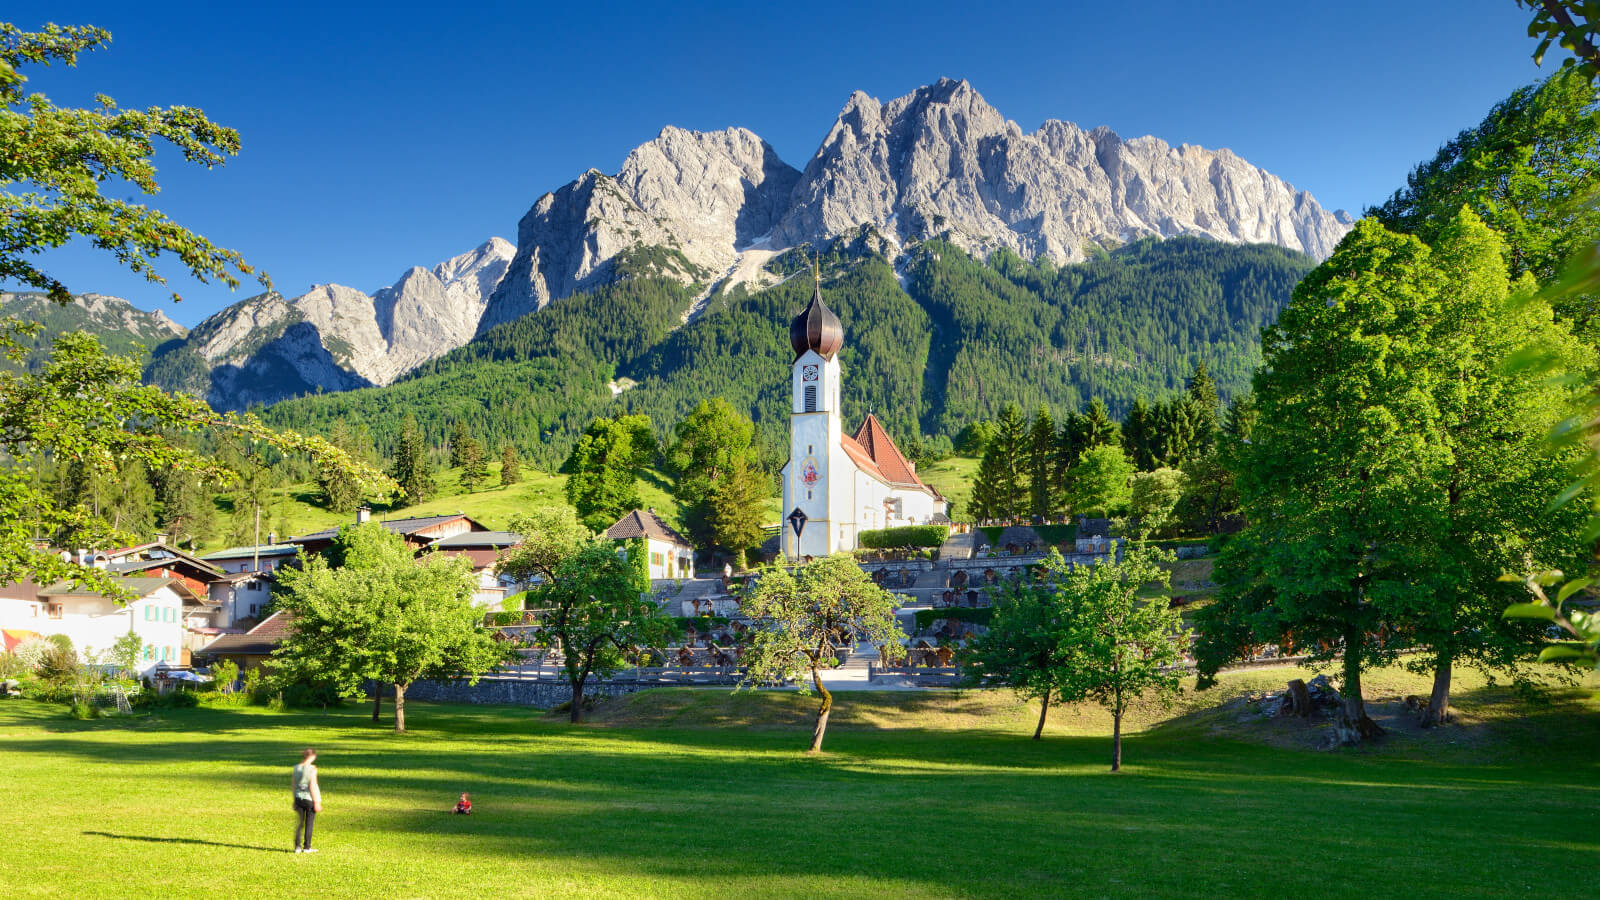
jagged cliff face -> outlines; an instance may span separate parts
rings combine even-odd
[[[765,264],[785,248],[851,235],[893,259],[919,240],[941,236],[981,257],[1005,247],[1029,259],[1082,260],[1096,245],[1108,246],[1147,236],[1199,235],[1223,241],[1274,243],[1324,259],[1352,225],[1348,216],[1323,210],[1310,195],[1225,150],[1170,145],[1151,136],[1124,140],[1112,132],[1053,120],[1026,134],[962,81],[943,80],[885,104],[860,92],[851,96],[803,173],[786,163],[758,136],[742,127],[701,134],[669,126],[630,154],[614,176],[591,169],[566,186],[540,197],[519,223],[516,248],[499,238],[430,268],[409,269],[395,284],[372,295],[330,283],[288,300],[273,293],[245,300],[199,325],[178,354],[152,361],[156,381],[205,394],[216,407],[234,409],[304,393],[384,384],[499,324],[539,310],[560,298],[630,274],[659,272],[706,289],[684,313],[686,320],[715,292],[739,283],[777,280]]]
[[[606,279],[617,256],[631,249],[644,247],[664,249],[666,261],[658,267],[690,282],[716,278],[735,263],[737,250],[771,231],[785,208],[800,173],[779,159],[770,145],[744,128],[700,134],[669,126],[655,139],[632,151],[615,177],[591,170],[570,184],[540,198],[519,224],[517,256],[478,327],[480,331],[544,307],[550,302]]]
[[[1081,261],[1089,247],[1150,236],[1201,235],[1223,241],[1274,243],[1324,259],[1351,225],[1349,219],[1321,209],[1311,196],[1225,150],[1213,151],[1188,145],[1175,148],[1151,136],[1125,140],[1104,127],[1088,132],[1071,123],[1052,120],[1027,134],[992,107],[965,81],[944,81],[884,104],[859,92],[851,97],[804,174],[772,239],[774,244],[789,245],[818,240],[869,222],[902,242],[939,235],[980,254],[1005,246],[1032,260],[1045,255],[1059,262]]]
[[[744,128],[706,134],[670,128],[634,151],[614,177],[593,170],[538,201],[520,223],[517,255],[480,325],[482,331],[609,277],[617,259],[645,247],[666,249],[690,264],[659,267],[689,282],[726,285],[760,276],[760,264],[776,250],[833,238],[870,226],[889,239],[891,253],[917,240],[940,236],[983,256],[1004,246],[1029,259],[1083,260],[1093,245],[1113,245],[1146,236],[1200,235],[1224,241],[1273,243],[1325,259],[1353,222],[1346,214],[1324,211],[1309,194],[1223,150],[1171,145],[1150,136],[1125,140],[1103,127],[1088,132],[1068,122],[1050,120],[1030,134],[1006,119],[965,81],[945,80],[884,104],[859,91],[851,97],[802,174],[780,161],[769,146]]]
[[[193,354],[209,373],[209,378],[166,385],[200,392],[218,409],[238,409],[319,390],[336,391],[389,383],[424,362],[466,343],[475,333],[491,292],[504,276],[515,249],[503,239],[494,238],[479,247],[429,268],[413,267],[393,285],[371,294],[337,284],[316,285],[305,294],[287,299],[276,293],[260,294],[229,307],[197,325],[183,346],[168,352]]]
[[[14,317],[41,326],[36,335],[21,337],[20,343],[31,348],[22,363],[30,367],[41,365],[48,358],[52,341],[61,334],[70,331],[83,331],[95,335],[111,353],[140,357],[170,341],[183,338],[188,332],[160,310],[144,312],[122,298],[93,293],[77,295],[70,304],[57,304],[40,292],[0,292],[0,316]],[[0,358],[0,366],[9,366],[7,362]]]

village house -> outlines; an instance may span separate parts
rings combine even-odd
[[[279,611],[272,614],[243,634],[230,634],[217,638],[196,654],[196,658],[208,664],[223,660],[229,660],[235,663],[241,672],[261,666],[281,644],[293,620],[286,613]]]
[[[638,538],[645,539],[650,580],[679,579],[690,579],[694,577],[694,550],[688,539],[668,525],[651,508],[643,511],[636,510],[625,515],[605,531],[604,536],[612,541],[623,541]]]
[[[282,566],[294,562],[300,549],[298,544],[273,542],[265,545],[236,547],[205,555],[202,559],[222,570],[223,576],[209,585],[209,599],[218,606],[212,624],[221,634],[244,630],[255,625],[270,602],[273,573]]]
[[[142,674],[162,664],[174,666],[188,664],[191,655],[208,638],[193,629],[209,622],[213,609],[203,594],[197,593],[178,577],[135,576],[118,578],[119,585],[133,595],[125,604],[92,589],[65,582],[36,591],[41,613],[33,630],[45,637],[58,634],[68,636],[80,657],[86,659],[103,653],[130,631],[138,635],[143,645],[137,667]]]
[[[449,555],[464,557],[470,561],[477,588],[473,596],[473,602],[480,607],[499,610],[507,597],[528,589],[528,585],[500,575],[496,570],[500,559],[508,549],[521,542],[521,536],[505,531],[468,531],[440,539],[430,546],[433,551]]]
[[[491,530],[462,513],[384,520],[378,523],[391,532],[400,536],[415,550],[422,550],[445,538],[469,532],[486,532]],[[338,533],[338,527],[290,538],[289,542],[300,547],[308,555],[321,552],[331,546]],[[372,521],[370,508],[363,507],[357,511],[356,524],[363,524]]]

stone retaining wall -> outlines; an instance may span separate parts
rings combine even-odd
[[[428,702],[478,704],[509,704],[548,709],[571,701],[571,686],[564,681],[483,678],[475,685],[462,681],[439,682],[419,680],[406,689],[406,699]],[[585,684],[585,697],[617,697],[653,686],[648,684],[591,681]],[[393,688],[385,685],[384,696],[392,699]]]

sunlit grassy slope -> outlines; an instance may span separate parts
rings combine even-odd
[[[565,505],[565,475],[544,473],[527,467],[522,469],[522,481],[510,487],[500,487],[500,465],[496,463],[490,466],[490,476],[485,485],[468,494],[460,486],[460,469],[448,469],[434,473],[439,496],[414,506],[375,510],[375,517],[384,519],[463,512],[493,529],[505,528],[513,515],[541,506]],[[265,516],[263,529],[278,528],[279,518],[287,521],[289,534],[300,534],[336,526],[352,520],[354,516],[330,511],[321,506],[315,484],[297,484],[278,491],[274,511]],[[676,520],[678,508],[670,493],[670,483],[658,472],[652,469],[643,471],[640,479],[641,501],[672,521]],[[219,532],[206,539],[207,548],[219,548],[225,543],[221,529],[226,527],[226,504],[223,500],[224,513],[219,516]],[[771,523],[779,521],[777,498],[773,498],[765,505],[765,519]]]
[[[1149,704],[1136,714],[1123,773],[1110,774],[1105,716],[1089,709],[1066,709],[1038,743],[1028,739],[1035,710],[1000,692],[841,693],[824,755],[804,755],[813,697],[686,690],[651,693],[596,710],[596,725],[575,728],[532,709],[412,705],[409,734],[397,737],[358,708],[280,713],[255,708],[182,710],[138,720],[72,721],[60,707],[0,700],[0,788],[8,799],[0,879],[7,896],[483,897],[1158,897],[1587,896],[1600,843],[1595,817],[1600,708],[1585,691],[1562,691],[1548,704],[1529,705],[1467,678],[1458,699],[1466,724],[1434,732],[1401,734],[1373,750],[1327,752],[1308,748],[1224,701],[1247,689],[1282,683],[1288,671],[1225,676],[1222,690],[1190,696],[1171,714]],[[318,747],[325,803],[313,856],[290,855],[289,768],[307,745]],[[1415,691],[1424,680],[1397,671],[1374,678],[1374,693]],[[454,817],[447,810],[461,790],[474,794],[475,815]]]
[[[539,506],[564,505],[565,475],[540,472],[528,466],[522,469],[522,482],[507,488],[500,487],[500,466],[497,462],[490,465],[490,475],[485,484],[469,494],[460,487],[460,469],[447,469],[434,473],[439,496],[411,507],[376,510],[379,519],[464,512],[493,529],[505,528],[513,515]],[[295,535],[332,527],[350,521],[354,517],[322,508],[315,484],[293,484],[276,492],[273,502],[263,518],[263,541],[270,529]],[[975,474],[978,460],[954,457],[920,470],[920,477],[957,502],[958,516],[970,494],[970,478]],[[658,470],[645,469],[640,477],[642,502],[675,522],[679,508],[670,493],[670,481]],[[204,539],[205,550],[217,550],[227,544],[225,537],[231,507],[227,498],[220,498],[216,529]],[[773,495],[763,507],[764,521],[772,525],[780,521],[779,498]]]

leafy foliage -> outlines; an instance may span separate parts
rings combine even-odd
[[[941,546],[949,536],[949,527],[944,525],[924,525],[920,526],[903,526],[891,528],[860,531],[858,538],[861,547],[874,549],[921,548],[936,548]]]
[[[757,623],[741,661],[747,666],[742,685],[760,685],[772,680],[802,680],[807,674],[822,698],[809,751],[820,752],[833,699],[821,680],[820,670],[836,666],[839,655],[860,641],[895,648],[902,634],[895,617],[896,597],[872,582],[850,556],[841,554],[819,559],[798,568],[794,573],[780,566],[762,569],[740,599],[744,613]]]
[[[468,559],[431,553],[417,559],[402,538],[375,523],[342,526],[328,557],[319,554],[303,561],[302,567],[285,566],[278,570],[278,605],[293,624],[274,656],[278,676],[287,681],[327,685],[341,696],[357,695],[368,679],[395,687],[395,731],[405,731],[404,689],[420,677],[465,677],[472,681],[504,660],[502,649],[482,626],[482,617],[471,601],[476,585]]]
[[[0,277],[43,290],[57,303],[71,302],[68,287],[29,259],[43,248],[60,247],[78,236],[111,253],[122,265],[153,282],[165,283],[153,261],[163,254],[175,255],[186,270],[201,281],[219,280],[233,287],[254,270],[237,252],[223,249],[147,206],[102,195],[102,184],[128,185],[149,196],[159,191],[153,158],[158,140],[176,149],[185,161],[212,169],[240,151],[238,133],[209,121],[199,109],[184,106],[123,110],[102,94],[95,109],[56,108],[43,94],[25,92],[24,66],[60,64],[75,68],[79,55],[109,45],[111,34],[95,27],[46,25],[41,32],[24,32],[9,23],[0,23],[0,143],[9,153],[0,171]]]
[[[674,625],[647,597],[649,586],[637,567],[624,560],[608,542],[589,543],[556,566],[553,580],[531,592],[530,603],[543,611],[542,626],[535,634],[542,645],[561,650],[564,672],[572,687],[571,722],[581,722],[584,686],[590,676],[608,677],[625,663],[627,653],[639,646],[663,646]]]

